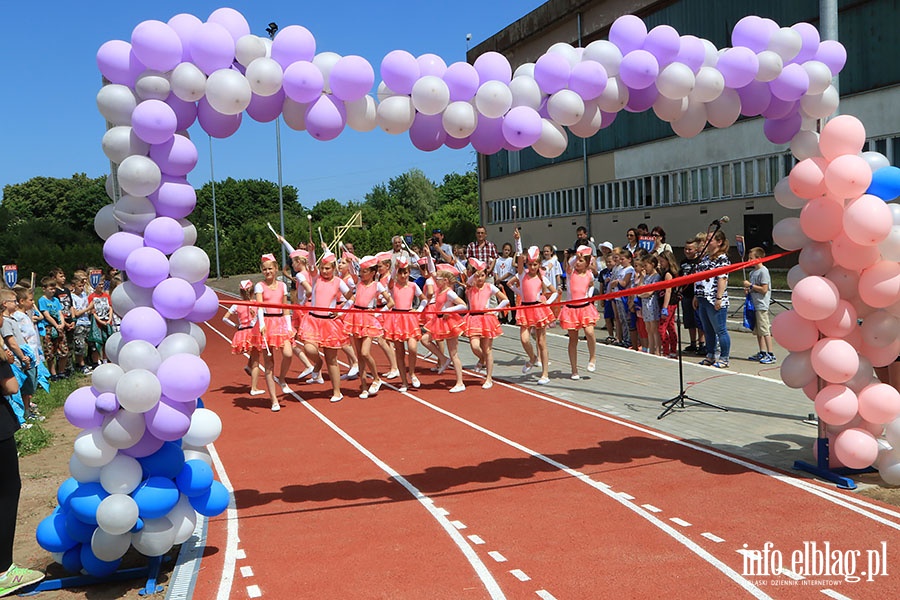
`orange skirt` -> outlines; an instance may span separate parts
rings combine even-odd
[[[575,330],[590,326],[594,326],[599,318],[599,314],[595,308],[593,303],[588,303],[584,306],[580,306],[585,302],[576,302],[575,305],[579,308],[572,308],[565,304],[560,311],[559,322],[563,329],[570,330]]]
[[[470,313],[465,320],[465,330],[466,334],[469,338],[478,337],[489,338],[493,339],[502,335],[502,330],[497,317],[494,313],[488,313],[480,314]]]
[[[315,344],[321,347],[332,348],[340,348],[349,343],[349,338],[344,328],[342,320],[335,318],[321,318],[317,317],[312,313],[308,313],[303,321],[302,337],[303,341]]]
[[[360,312],[348,312],[343,314],[343,324],[345,332],[350,336],[360,338],[364,337],[377,338],[383,334],[384,328],[381,321],[377,318],[376,314],[367,309],[364,313],[359,308]]]
[[[426,330],[431,334],[432,339],[437,341],[457,337],[465,331],[466,325],[464,318],[459,313],[446,313],[442,315],[431,315],[430,319],[424,326]]]
[[[516,323],[521,327],[545,327],[555,320],[552,310],[547,306],[543,304],[536,304],[532,305],[524,305],[516,307]]]
[[[255,329],[258,336],[258,330],[255,326],[247,329],[238,330],[233,337],[232,342],[232,354],[244,354],[256,349],[252,342],[252,335]]]
[[[292,340],[294,336],[294,332],[288,324],[283,314],[276,316],[264,316],[266,330],[264,343],[260,331],[259,324],[253,329],[250,338],[250,343],[257,349],[264,349],[267,345],[269,349],[278,348],[282,347],[286,341]]]
[[[384,314],[384,337],[389,340],[394,341],[405,341],[413,338],[418,340],[422,336],[418,313],[409,311],[390,311]]]

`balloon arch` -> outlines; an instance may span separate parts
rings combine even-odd
[[[253,35],[242,14],[224,7],[204,21],[188,14],[137,24],[129,41],[110,40],[97,51],[97,64],[106,81],[97,97],[98,109],[111,125],[101,142],[104,152],[118,167],[107,188],[114,203],[103,208],[94,220],[108,264],[127,272],[128,280],[112,294],[122,327],[105,346],[111,362],[94,370],[91,386],[74,391],[65,403],[66,418],[80,429],[70,464],[72,477],[59,487],[59,507],[37,527],[38,542],[68,568],[102,576],[113,572],[129,546],[152,558],[189,539],[199,514],[215,515],[227,508],[228,492],[213,476],[206,446],[218,437],[222,425],[215,413],[197,405],[210,383],[210,371],[200,356],[206,340],[198,324],[216,315],[219,300],[206,283],[210,264],[188,220],[197,198],[186,177],[199,157],[186,131],[196,120],[209,136],[224,138],[238,130],[245,115],[264,123],[281,117],[288,126],[323,141],[337,137],[345,127],[404,134],[422,151],[470,146],[484,154],[529,147],[550,159],[565,152],[569,134],[587,138],[612,123],[619,111],[653,111],[681,137],[694,137],[709,125],[730,127],[741,116],[762,116],[765,136],[775,144],[789,143],[798,163],[775,190],[776,202],[802,212],[777,224],[772,235],[782,249],[801,249],[799,263],[790,273],[794,308],[773,320],[773,335],[789,352],[780,369],[786,385],[805,390],[828,429],[834,460],[857,469],[877,462],[885,481],[900,484],[900,393],[874,379],[873,367],[892,363],[900,348],[900,207],[885,202],[900,195],[900,172],[878,153],[862,152],[867,137],[861,122],[847,115],[831,119],[818,134],[819,121],[835,113],[839,96],[831,80],[845,66],[846,52],[838,41],[821,41],[817,30],[805,22],[782,28],[771,20],[749,15],[735,25],[729,49],[661,25],[649,31],[639,17],[623,16],[612,24],[608,38],[582,48],[556,43],[535,62],[512,69],[504,55],[489,51],[470,64],[396,50],[382,58],[376,101],[370,93],[376,81],[373,66],[363,58],[316,51],[315,37],[302,26],[285,27],[271,40]]]

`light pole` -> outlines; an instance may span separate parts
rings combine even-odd
[[[279,200],[280,234],[283,239],[285,236],[283,197],[282,168],[281,137],[280,134],[280,118],[276,118],[276,141],[277,163],[277,169]],[[266,30],[271,40],[273,40],[278,30],[278,25],[274,22],[270,22]],[[282,265],[286,264],[286,250],[282,244],[281,249]]]
[[[209,182],[212,186],[213,223],[213,236],[216,246],[216,279],[222,279],[222,273],[219,269],[219,222],[216,213],[216,175],[213,167],[212,136],[209,136]]]

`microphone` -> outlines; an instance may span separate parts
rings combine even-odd
[[[714,220],[711,225],[719,226],[727,223],[730,221],[730,217],[726,216],[723,216],[718,219]]]

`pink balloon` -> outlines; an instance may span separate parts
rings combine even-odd
[[[301,61],[311,62],[315,56],[316,42],[311,32],[304,27],[297,25],[292,25],[279,30],[272,42],[271,57],[285,69],[294,62]]]
[[[884,308],[892,305],[900,299],[900,264],[893,261],[879,261],[862,272],[859,278],[859,296],[867,304],[876,308]]]
[[[859,404],[856,394],[845,385],[827,385],[817,393],[814,401],[816,412],[823,421],[830,425],[842,425],[851,421],[857,414]]]
[[[822,158],[816,157],[802,160],[795,165],[791,170],[788,177],[789,186],[792,192],[800,198],[811,199],[819,197],[824,195],[826,190],[824,175],[829,162]]]
[[[819,331],[826,337],[843,338],[849,335],[857,326],[858,317],[857,312],[850,302],[844,300],[840,300],[837,308],[833,314],[821,320],[816,321],[816,325]]]
[[[881,255],[877,246],[865,246],[858,244],[847,237],[846,233],[841,233],[832,243],[832,251],[836,264],[849,269],[858,270],[864,269],[872,265],[880,259]]]
[[[868,194],[864,194],[848,204],[843,216],[843,228],[847,237],[856,243],[866,246],[874,246],[885,240],[890,233],[893,225],[893,217],[889,205],[879,198]],[[844,156],[833,161],[828,171],[839,161],[850,159],[866,164],[862,158],[855,156]],[[828,176],[826,172],[826,182]]]
[[[837,458],[849,468],[858,469],[866,468],[874,463],[878,456],[878,444],[876,438],[870,433],[862,429],[850,428],[836,435],[832,447]]]
[[[856,198],[865,192],[872,180],[872,172],[867,162],[858,155],[841,155],[831,161],[825,171],[825,183],[828,190],[833,196],[841,198]]]
[[[802,387],[802,390],[807,397],[811,400],[814,401],[819,391],[819,382],[817,379]]]
[[[841,299],[851,300],[858,295],[859,272],[839,266],[834,266],[826,273],[825,277],[834,283],[838,289]]]
[[[819,331],[815,322],[803,318],[794,310],[789,310],[778,314],[772,321],[771,328],[772,334],[779,345],[791,352],[800,352],[811,349],[819,338]]]
[[[794,310],[803,318],[813,321],[824,319],[831,315],[837,308],[840,297],[837,288],[833,283],[821,276],[808,276],[797,283],[793,289],[792,298]]]
[[[869,360],[874,367],[884,367],[893,363],[900,354],[900,340],[896,340],[884,347],[873,346],[862,341],[858,343],[859,353]]]
[[[842,155],[848,154],[856,155],[861,152],[866,140],[866,132],[862,123],[855,117],[848,115],[840,115],[828,121],[822,130],[819,142],[819,148],[824,158],[831,161]]]
[[[834,338],[826,338],[816,342],[811,351],[811,363],[817,375],[830,383],[844,383],[850,380],[857,372],[859,365],[859,359],[856,350],[845,340]]]
[[[457,62],[450,65],[444,73],[443,78],[450,91],[450,102],[472,100],[479,87],[479,77],[478,73],[473,66],[465,62]]]
[[[803,352],[792,352],[783,360],[780,371],[782,379],[786,386],[795,389],[799,389],[816,381],[816,373],[813,369],[811,361],[811,351],[805,351]]]
[[[883,383],[875,383],[863,388],[859,394],[859,413],[862,418],[873,424],[886,424],[900,416],[900,392],[891,386]]]
[[[820,242],[824,242],[834,239],[843,229],[844,208],[841,204],[823,197],[818,197],[808,201],[801,210],[800,217],[800,225],[802,230],[810,239]],[[812,270],[804,267],[805,272],[813,274]],[[831,267],[830,260],[825,270]],[[824,272],[814,273],[824,275]]]

